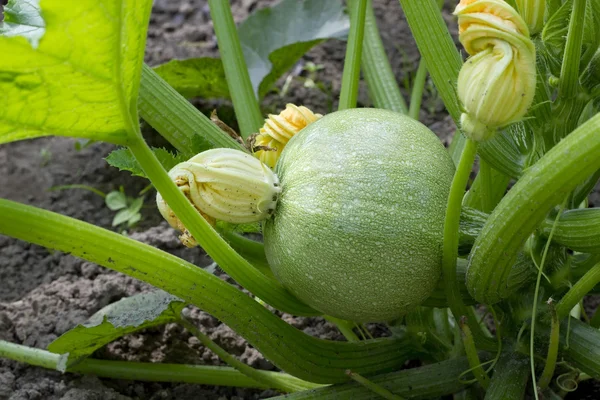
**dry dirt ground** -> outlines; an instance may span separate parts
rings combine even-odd
[[[0,235],[0,339],[41,348],[103,307],[121,298],[153,289],[144,283],[70,256],[6,237]],[[109,167],[103,159],[113,147],[107,144],[97,143],[77,151],[74,140],[64,138],[45,138],[0,146],[0,197],[30,204],[86,221],[111,230],[113,213],[104,206],[103,199],[90,191],[76,189],[49,191],[54,186],[77,184],[88,185],[105,192],[124,186],[128,195],[136,195],[148,182]],[[0,358],[0,400],[81,400],[254,399],[274,396],[274,391],[235,389],[184,384],[164,384],[109,380],[48,371]],[[151,66],[175,58],[219,55],[206,0],[155,0],[148,37],[146,60]],[[186,331],[174,324],[122,338],[96,353],[94,357],[109,359],[217,365],[223,364]],[[302,59],[301,64],[310,61],[324,66],[317,78],[332,87],[331,94],[305,88],[299,80],[295,80],[286,96],[269,95],[263,105],[266,110],[280,109],[288,102],[305,105],[318,112],[326,113],[333,107],[339,91],[345,46],[343,42],[330,41],[315,48]],[[397,0],[374,0],[384,42],[398,80],[405,83],[415,73],[419,56]],[[142,222],[128,234],[134,238],[175,254],[202,267],[211,263],[200,249],[184,249],[174,233],[159,217],[151,193],[146,196]],[[220,345],[252,366],[267,369],[274,368],[260,354],[226,326],[202,311],[191,309],[191,315],[202,330]],[[433,90],[428,90],[420,119],[446,142],[455,129]],[[300,318],[284,317],[288,322],[310,334],[329,339],[341,339],[340,332],[320,318]],[[237,22],[244,20],[249,13],[274,1],[232,0],[232,8]],[[231,106],[227,103],[195,101],[196,105],[207,112],[213,107],[224,109]],[[365,89],[361,87],[359,99],[361,105],[371,105]],[[146,128],[149,139],[156,140],[151,130]],[[225,274],[219,273],[222,279],[230,280]]]

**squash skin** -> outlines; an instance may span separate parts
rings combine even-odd
[[[424,301],[435,288],[441,272],[444,217],[447,199],[455,167],[450,157],[437,137],[428,128],[406,116],[381,109],[350,109],[329,114],[305,128],[292,138],[282,153],[275,170],[283,188],[274,216],[263,224],[266,256],[275,275],[285,287],[307,304],[327,315],[359,322],[387,321],[400,317]]]

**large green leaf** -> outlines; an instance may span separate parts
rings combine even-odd
[[[273,7],[261,9],[250,16],[238,29],[241,44],[253,87],[260,97],[264,96],[278,78],[296,63],[310,48],[328,38],[341,38],[346,35],[349,27],[349,21],[339,0],[332,1],[310,0],[301,1],[293,0],[285,0]],[[217,59],[209,58],[196,58],[185,60],[173,60],[156,68],[156,72],[185,97],[230,97],[221,62]]]
[[[37,47],[41,38],[45,31],[45,23],[40,13],[39,0],[9,0],[4,9],[4,21],[0,23],[0,34],[7,37],[20,36],[24,37],[30,42],[33,47]]]
[[[160,290],[155,292],[145,293],[122,299],[105,307],[96,313],[85,322],[68,331],[53,341],[48,347],[49,351],[59,354],[67,354],[68,359],[66,368],[91,355],[94,351],[124,335],[150,327],[177,321],[185,303],[180,299]]]
[[[108,0],[101,2],[94,0],[41,0],[42,17],[47,29],[36,47],[32,46],[32,36],[26,25],[39,20],[39,16],[34,18],[35,3],[29,3],[28,14],[21,13],[22,18],[11,17],[11,24],[21,23],[21,34],[16,36],[19,27],[13,26],[11,31],[0,36],[0,90],[3,102],[0,112],[0,143],[47,135],[61,135],[87,138],[125,144],[137,119],[137,98],[147,25],[152,2],[148,0]],[[24,2],[19,2],[21,9],[25,8]]]

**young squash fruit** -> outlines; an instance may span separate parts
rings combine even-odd
[[[399,317],[418,305],[430,295],[440,277],[445,209],[455,165],[437,137],[427,127],[408,117],[390,111],[375,109],[350,109],[329,114],[303,129],[288,142],[274,170],[279,177],[282,190],[273,218],[266,220],[263,232],[267,259],[276,277],[295,295],[314,308],[328,315],[358,322],[385,321]]]

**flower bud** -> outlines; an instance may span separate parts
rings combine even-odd
[[[253,155],[273,169],[283,149],[287,143],[292,137],[306,126],[322,117],[322,115],[314,113],[306,107],[293,105],[288,103],[283,111],[278,115],[269,114],[262,128],[260,128],[259,134],[255,136],[252,148],[257,149]]]
[[[531,34],[535,34],[541,31],[544,25],[544,17],[546,6],[546,0],[516,0],[517,9],[529,28]]]
[[[213,149],[201,153],[184,162],[177,165],[169,172],[169,176],[203,216],[209,221],[220,220],[233,223],[243,223],[256,222],[270,217],[274,211],[281,190],[278,178],[268,167],[252,156],[244,152],[232,149]],[[174,227],[181,230],[185,228],[158,194],[157,203],[163,217]]]
[[[519,14],[503,0],[461,0],[454,13],[458,17],[460,41],[471,56],[461,68],[458,79],[457,92],[463,108],[461,119],[461,128],[468,137],[476,141],[487,140],[495,134],[496,129],[520,120],[526,113],[533,100],[536,87],[536,64],[535,47],[529,36],[528,27]]]

